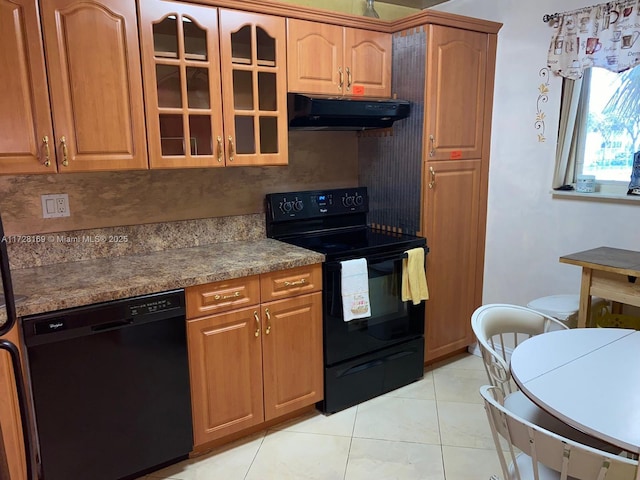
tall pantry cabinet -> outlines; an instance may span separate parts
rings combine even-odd
[[[368,221],[373,224],[426,237],[429,250],[426,260],[430,299],[426,302],[425,325],[425,362],[430,362],[461,350],[475,342],[469,321],[473,311],[481,304],[484,262],[486,209],[495,62],[498,23],[425,11],[412,19],[398,22],[393,39],[392,93],[411,102],[411,116],[394,124],[392,135],[379,136],[367,135],[359,138],[359,175],[361,183],[368,186],[371,199]]]
[[[495,63],[496,35],[439,25],[428,25],[427,30],[427,47],[423,149],[422,208],[422,234],[427,237],[430,250],[427,260],[430,299],[426,304],[425,343],[425,361],[431,361],[472,344],[474,339],[470,323],[472,312],[482,303],[482,282],[484,262],[485,232],[490,133]]]

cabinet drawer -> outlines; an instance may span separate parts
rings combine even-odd
[[[211,314],[222,312],[258,304],[260,301],[260,279],[258,275],[216,282],[190,287],[185,290],[186,296],[187,318],[189,319]]]
[[[262,274],[260,278],[261,292],[261,301],[265,302],[282,298],[289,297],[312,292],[321,291],[322,287],[322,271],[321,264],[315,264],[291,269]]]

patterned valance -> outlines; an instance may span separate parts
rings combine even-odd
[[[616,72],[624,71],[640,63],[640,0],[619,0],[559,14],[554,24],[554,31],[548,53],[548,67],[557,74],[572,79],[581,78],[584,69],[594,66],[601,67]]]

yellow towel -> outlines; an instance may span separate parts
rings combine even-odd
[[[402,300],[405,301],[411,300],[415,306],[423,300],[429,300],[429,295],[424,264],[424,249],[420,247],[406,251],[408,258],[403,259],[402,286]]]

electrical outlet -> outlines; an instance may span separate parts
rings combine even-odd
[[[46,195],[41,195],[42,208],[43,212],[43,218],[53,218],[66,217],[70,216],[69,201],[68,194],[50,194]]]

